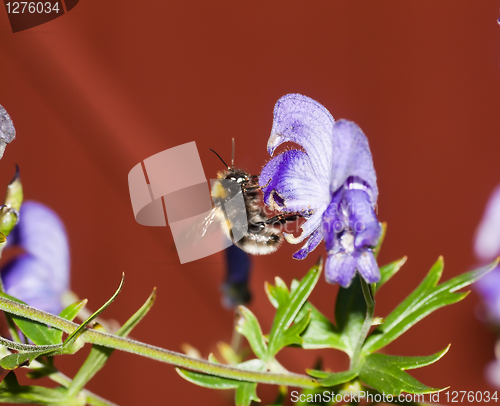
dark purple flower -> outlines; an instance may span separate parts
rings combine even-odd
[[[7,293],[21,300],[34,307],[57,315],[62,309],[62,295],[69,289],[69,250],[66,232],[60,219],[52,210],[37,202],[27,201],[21,205],[19,224],[13,230],[8,238],[8,244],[22,247],[24,252],[5,265],[1,271],[1,276]]]
[[[356,123],[344,120],[335,121],[326,108],[314,100],[300,94],[289,94],[277,101],[274,111],[274,120],[267,151],[272,155],[278,146],[286,142],[294,142],[304,149],[290,149],[273,158],[262,170],[259,181],[264,190],[264,200],[272,209],[287,213],[298,212],[307,218],[299,238],[285,233],[286,240],[294,245],[306,240],[305,245],[293,255],[295,259],[303,259],[324,240],[328,253],[325,265],[325,275],[328,282],[338,283],[344,287],[349,286],[357,270],[368,283],[374,283],[380,280],[380,272],[372,251],[380,238],[381,228],[374,210],[378,192],[372,158],[367,139]]]
[[[225,280],[221,288],[222,292],[222,303],[224,307],[231,309],[243,304],[247,304],[251,299],[251,293],[248,286],[251,268],[251,260],[249,255],[235,245],[231,245],[225,250],[226,262],[226,275]]]
[[[475,252],[478,259],[484,263],[491,262],[500,256],[500,184],[493,192],[488,202],[482,219],[478,227],[474,244]],[[475,282],[475,287],[481,295],[485,304],[489,319],[495,324],[500,325],[500,266]]]

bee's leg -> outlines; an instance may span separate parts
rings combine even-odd
[[[280,225],[284,224],[288,222],[294,221],[303,216],[299,213],[286,213],[288,214],[283,214],[275,216],[270,218],[265,221],[255,222],[249,223],[248,227],[248,231],[253,234],[257,234],[264,229],[266,225]]]
[[[289,213],[285,214],[281,214],[270,218],[265,221],[265,224],[272,225],[284,224],[288,222],[294,221],[301,217],[304,217],[299,213]]]
[[[247,192],[251,192],[259,190],[266,188],[269,184],[271,180],[270,178],[266,185],[262,186],[258,186],[244,187],[244,191]],[[251,179],[256,178],[258,182],[258,177],[259,176],[255,175],[251,177]]]

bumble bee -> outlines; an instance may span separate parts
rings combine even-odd
[[[263,187],[259,186],[258,176],[249,174],[243,170],[234,168],[234,138],[231,165],[227,165],[221,157],[216,152],[212,150],[223,163],[227,169],[218,173],[218,180],[214,182],[211,192],[214,207],[205,220],[205,228],[214,220],[219,220],[226,235],[239,248],[252,255],[265,255],[277,251],[283,239],[281,231],[275,227],[300,218],[302,214],[296,213],[287,213],[268,218],[262,210],[261,205],[261,191]],[[237,201],[239,196],[243,200],[245,213],[242,213],[242,205],[231,204],[232,200]]]

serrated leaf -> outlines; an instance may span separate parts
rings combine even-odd
[[[381,286],[382,286],[395,275],[406,262],[408,257],[405,257],[384,266],[380,267],[381,278],[379,282],[377,283],[375,288],[374,293],[378,292]]]
[[[493,269],[497,264],[497,262],[487,266],[458,276],[438,285],[443,269],[443,260],[441,256],[421,283],[412,293],[385,318],[385,322],[376,328],[366,341],[362,350],[364,354],[371,353],[385,346],[394,340],[422,319],[434,311],[444,306],[458,302],[467,296],[468,292],[462,293],[456,293],[455,291],[469,285]]]
[[[40,405],[65,405],[69,406],[76,405],[83,405],[82,400],[75,399],[71,400],[67,400],[65,396],[64,391],[37,386],[22,386],[19,384],[14,372],[10,371],[5,377],[0,384],[0,402],[14,404],[23,403],[30,403]]]
[[[397,396],[404,392],[414,394],[428,394],[438,392],[444,389],[428,387],[403,371],[423,367],[431,364],[437,361],[448,351],[449,347],[442,351],[430,356],[411,357],[395,356],[377,353],[368,355],[360,370],[359,377],[362,382],[387,395],[392,395]]]
[[[317,282],[322,269],[322,264],[321,262],[316,265],[306,274],[297,287],[293,294],[289,295],[289,302],[280,296],[278,300],[279,305],[277,309],[269,337],[268,348],[268,356],[274,356],[283,346],[283,341],[285,337],[285,333],[295,319],[297,315],[308,298]]]
[[[309,311],[311,316],[310,321],[305,331],[301,336],[303,342],[301,343],[302,348],[309,349],[334,348],[342,351],[347,352],[349,347],[345,340],[345,336],[342,336],[335,325],[325,316],[311,304],[308,302],[303,307],[302,312]]]
[[[246,337],[253,351],[257,357],[264,360],[268,360],[269,357],[268,350],[259,322],[253,313],[247,308],[243,306],[239,306],[240,317],[237,324],[236,329],[239,333]]]
[[[304,316],[294,322],[284,333],[281,343],[282,347],[293,345],[301,345],[303,342],[303,338],[299,335],[305,330],[309,323],[311,318],[310,312],[307,312]]]
[[[114,350],[103,346],[93,345],[87,358],[77,373],[74,377],[67,390],[70,397],[77,394],[95,375],[106,363]],[[126,337],[133,329],[145,316],[149,311],[153,305],[156,297],[156,287],[143,305],[126,321],[124,325],[120,327],[116,333],[117,336]]]
[[[342,341],[345,345],[345,352],[352,358],[354,350],[359,339],[363,324],[366,317],[367,308],[362,289],[361,282],[357,276],[347,289],[340,287],[337,297],[335,309],[335,315],[337,323],[337,330],[342,337]]]
[[[318,378],[317,381],[324,386],[336,386],[350,381],[357,377],[359,372],[356,370],[351,370],[333,373],[329,373],[324,371],[316,370],[307,370],[308,374],[316,378]]]
[[[7,370],[11,370],[16,369],[22,366],[27,366],[34,360],[38,357],[42,355],[50,355],[57,351],[52,350],[46,351],[42,351],[24,352],[14,353],[4,357],[0,361],[0,367]]]
[[[61,341],[55,341],[55,337],[54,334],[56,330],[54,327],[50,327],[42,323],[11,314],[10,316],[16,325],[22,332],[28,338],[37,345],[50,345],[59,344]],[[0,296],[21,304],[26,304],[26,303],[18,299],[3,292],[0,292]]]

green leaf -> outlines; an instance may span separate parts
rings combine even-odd
[[[23,199],[23,188],[22,183],[20,177],[20,173],[19,168],[16,164],[16,172],[13,178],[7,187],[7,191],[5,200],[4,204],[18,211],[20,210]]]
[[[303,341],[301,345],[304,349],[309,349],[334,348],[342,351],[347,352],[349,347],[345,339],[345,336],[341,335],[336,326],[325,316],[311,304],[308,301],[304,306],[301,312],[308,311],[310,312],[310,321],[305,331],[301,336]]]
[[[359,372],[355,370],[351,370],[333,373],[329,373],[324,371],[314,370],[307,370],[308,374],[316,378],[318,378],[318,382],[324,386],[336,386],[350,381],[357,377]]]
[[[309,323],[311,318],[310,312],[308,312],[300,318],[296,318],[296,320],[284,333],[281,343],[282,347],[293,345],[300,345],[303,343],[303,339],[300,334],[305,330]]]
[[[87,299],[74,303],[68,306],[60,312],[59,316],[67,320],[72,321],[77,315],[81,308],[85,306],[87,302]],[[63,332],[55,328],[50,328],[48,333],[51,337],[49,338],[55,343],[62,343],[62,338]]]
[[[250,406],[252,401],[261,402],[257,395],[256,391],[257,383],[241,383],[236,390],[235,398],[235,402],[236,406]]]
[[[434,311],[444,306],[458,302],[467,296],[468,292],[463,293],[455,293],[455,291],[471,284],[493,269],[497,264],[497,262],[487,266],[458,276],[438,285],[443,269],[443,260],[441,256],[421,283],[412,293],[385,318],[385,322],[376,328],[366,341],[363,347],[363,354],[371,353],[385,346],[394,340],[422,319]]]
[[[381,235],[378,242],[377,246],[373,249],[373,253],[376,259],[378,257],[378,253],[379,255],[383,243],[387,232],[387,224],[386,222],[382,222],[381,224],[382,230]]]
[[[403,371],[423,367],[431,364],[437,361],[448,351],[449,347],[442,351],[430,356],[408,357],[387,355],[376,353],[367,356],[359,374],[361,381],[379,391],[388,395],[398,396],[403,392],[414,394],[428,394],[438,392],[444,389],[428,387]]]
[[[84,399],[73,399],[69,401],[65,398],[64,391],[57,389],[52,389],[36,386],[22,386],[19,384],[14,372],[10,371],[5,377],[0,384],[0,402],[13,404],[28,403],[42,405],[63,405],[70,406],[77,405],[84,406]]]
[[[240,316],[237,323],[236,330],[241,334],[246,337],[253,351],[257,357],[264,360],[269,360],[268,350],[259,322],[253,313],[247,308],[243,306],[239,306],[239,312]]]
[[[308,272],[297,286],[294,292],[289,297],[287,301],[283,293],[284,291],[283,286],[273,291],[277,294],[273,296],[279,304],[276,313],[269,336],[268,349],[268,355],[273,356],[285,345],[289,338],[285,333],[295,319],[304,304],[312,291],[317,282],[322,269],[321,261]]]
[[[218,344],[217,342],[217,347],[221,355],[226,363],[230,365],[234,365],[239,364],[242,360],[242,356],[235,351],[230,345],[224,342],[219,342]]]
[[[93,345],[89,354],[83,365],[76,374],[68,387],[67,393],[69,397],[76,395],[95,375],[106,363],[113,352],[113,349],[97,345]],[[149,311],[153,305],[156,297],[156,287],[146,301],[136,313],[131,317],[127,321],[116,333],[117,336],[126,337],[133,329],[145,316]]]
[[[190,382],[200,386],[212,389],[220,389],[224,390],[231,389],[236,389],[236,406],[249,406],[252,400],[259,402],[261,401],[257,396],[256,391],[257,383],[246,382],[244,381],[239,381],[191,371],[180,368],[175,368],[179,375]]]
[[[176,368],[176,370],[180,376],[190,382],[200,386],[212,389],[219,389],[223,390],[232,389],[236,389],[241,383],[240,381],[209,375],[180,368]]]
[[[289,302],[290,298],[290,293],[284,281],[281,278],[277,277],[275,279],[275,287],[267,282],[265,284],[265,290],[269,300],[274,307],[277,308],[280,306],[287,306]]]
[[[26,376],[31,379],[37,379],[45,377],[58,372],[57,368],[54,367],[53,363],[50,364],[35,368],[26,373]]]
[[[19,213],[23,197],[23,189],[19,174],[19,169],[16,165],[16,174],[8,186],[4,205],[0,207],[0,233],[7,237],[18,221]]]
[[[70,334],[68,336],[64,342],[63,345],[64,350],[72,354],[74,351],[72,348],[77,338],[84,332],[87,325],[91,322],[111,304],[118,295],[123,287],[124,279],[124,274],[122,274],[122,278],[119,287],[109,300],[95,312],[90,316]]]
[[[381,286],[382,286],[397,273],[407,260],[406,256],[387,265],[381,267],[380,270],[381,275],[381,279],[377,284],[376,282],[376,287],[374,293],[378,292]]]
[[[34,360],[38,357],[42,355],[52,355],[56,353],[60,352],[60,348],[59,350],[49,350],[28,352],[24,352],[14,353],[4,357],[0,361],[0,367],[7,370],[11,370],[16,369],[23,366],[27,366]]]
[[[359,339],[364,321],[366,317],[367,308],[362,289],[360,278],[356,277],[347,289],[340,287],[337,297],[335,309],[335,315],[337,323],[337,328],[339,333],[342,337],[341,339],[345,346],[344,351],[352,358],[357,343]]]
[[[34,343],[38,345],[51,345],[58,344],[61,342],[56,340],[55,335],[56,331],[60,331],[53,327],[50,327],[42,323],[35,321],[11,314],[10,316],[16,325],[22,332],[27,337]],[[22,301],[5,293],[0,292],[0,296],[22,304],[27,304]]]

